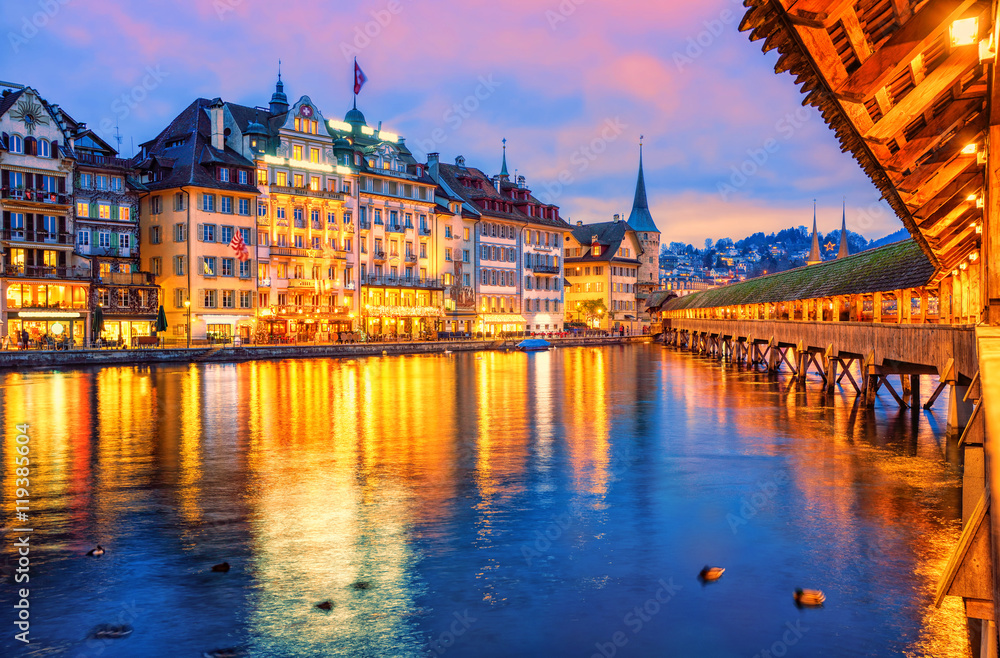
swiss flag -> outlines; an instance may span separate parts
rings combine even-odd
[[[360,91],[362,87],[367,80],[367,78],[355,59],[354,66],[354,94],[357,95]]]

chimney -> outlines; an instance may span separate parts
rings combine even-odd
[[[223,103],[220,98],[213,99],[208,107],[211,126],[211,144],[215,149],[224,150],[225,144],[225,139],[223,122]]]
[[[595,233],[595,235],[592,235],[592,245],[594,245],[598,244],[598,237]]]
[[[439,182],[439,152],[427,153],[427,164],[429,175],[435,182]]]
[[[526,180],[525,176],[521,175],[517,176],[517,186],[522,189],[526,187]]]
[[[620,214],[615,213],[613,217],[613,222],[616,223],[620,221]]]
[[[492,182],[494,187],[495,187],[498,192],[501,190],[501,180],[499,175],[494,175],[492,178]]]
[[[582,226],[583,224],[582,220],[578,220],[576,223],[577,226]]]

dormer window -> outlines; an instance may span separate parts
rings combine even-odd
[[[219,169],[219,180],[223,182],[229,182],[230,178],[230,172],[228,168],[223,167]]]
[[[592,256],[597,257],[601,255],[601,246],[598,244],[594,244],[592,247]]]

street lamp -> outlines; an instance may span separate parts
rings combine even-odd
[[[186,309],[187,317],[187,347],[190,348],[191,346],[191,313],[190,311],[191,303],[189,299],[184,301],[184,305]]]

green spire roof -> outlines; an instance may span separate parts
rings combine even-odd
[[[660,233],[649,211],[644,178],[642,156],[642,144],[640,139],[640,150],[639,167],[633,206],[627,222],[630,227],[637,232],[653,232]]]
[[[500,174],[501,179],[505,180],[509,179],[508,169],[506,161],[506,140],[504,137],[502,140],[503,147],[503,151],[502,168]]]

